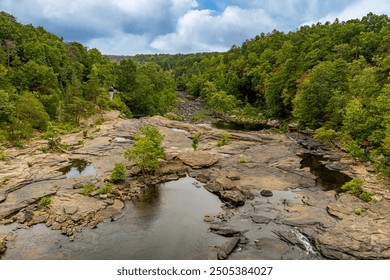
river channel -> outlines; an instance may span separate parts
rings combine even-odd
[[[207,259],[214,245],[220,242],[224,238],[208,232],[209,224],[203,221],[205,215],[217,215],[221,210],[221,203],[217,197],[203,188],[199,188],[194,185],[195,179],[188,177],[161,186],[146,189],[138,202],[127,202],[122,217],[114,222],[100,223],[96,229],[84,229],[72,243],[58,231],[54,231],[42,224],[37,225],[27,229],[18,230],[15,242],[10,242],[9,247],[3,259],[103,259]]]

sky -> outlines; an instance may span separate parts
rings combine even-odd
[[[43,27],[48,31],[62,37],[68,42],[75,41],[79,42],[90,48],[97,48],[104,54],[128,55],[141,54],[170,53],[186,53],[220,51],[226,51],[234,45],[240,46],[244,41],[262,33],[270,32],[275,29],[286,32],[297,30],[300,26],[320,22],[333,21],[337,18],[341,21],[363,17],[370,12],[390,15],[390,0],[204,0],[0,0],[0,11],[4,11],[15,16],[20,23]]]

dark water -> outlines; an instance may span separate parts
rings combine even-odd
[[[348,182],[353,179],[351,177],[339,171],[327,168],[323,162],[324,160],[323,156],[307,153],[305,153],[299,156],[302,158],[301,163],[301,168],[310,167],[310,172],[316,176],[316,180],[317,184],[321,189],[325,191],[332,190],[339,192],[342,185]]]
[[[223,121],[218,121],[220,122],[213,123],[212,126],[219,129],[235,130],[246,131],[256,131],[265,129],[270,128],[265,124],[253,123],[243,122]]]
[[[58,170],[58,171],[63,173],[66,177],[67,178],[75,178],[81,176],[95,176],[97,175],[97,171],[95,167],[91,163],[84,160],[77,159],[73,159],[70,161],[70,165],[69,165]]]
[[[59,231],[53,231],[43,225],[37,225],[27,230],[18,230],[18,235],[16,241],[8,243],[8,249],[3,259],[133,259],[207,259],[213,245],[221,243],[221,237],[208,232],[209,224],[203,221],[205,214],[214,215],[219,212],[221,203],[217,197],[202,188],[196,188],[192,183],[196,181],[191,178],[184,178],[178,181],[171,182],[159,187],[150,188],[145,191],[141,200],[135,203],[127,203],[124,211],[125,215],[117,221],[99,224],[95,230],[84,229],[82,233],[77,235],[75,242],[69,242],[68,238],[61,235]]]

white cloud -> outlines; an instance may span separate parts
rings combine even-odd
[[[348,21],[346,20],[361,18],[371,12],[375,14],[385,14],[390,15],[390,1],[378,0],[356,0],[358,1],[353,1],[343,9],[340,11],[334,11],[329,13],[323,17],[317,20],[313,20],[305,23],[302,25],[310,25],[319,22],[323,23],[328,21],[333,22],[337,17],[341,21]]]
[[[96,48],[104,54],[127,55],[134,55],[140,53],[151,53],[149,54],[155,53],[149,46],[151,40],[149,36],[144,34],[144,35],[129,34],[121,32],[115,32],[109,37],[103,37],[90,40],[85,44],[90,48]]]
[[[390,0],[234,0],[16,0],[0,0],[0,9],[12,14],[20,21],[25,24],[39,25],[69,41],[78,41],[92,47],[96,47],[104,53],[114,53],[123,54],[167,52],[173,53],[180,52],[225,51],[234,44],[241,45],[242,42],[263,32],[269,32],[275,29],[286,31],[292,31],[304,22],[309,24],[318,22],[333,21],[336,17],[343,21],[353,18],[360,18],[370,12],[381,14],[390,14]]]
[[[179,19],[177,26],[176,31],[171,33],[159,36],[152,42],[151,46],[162,52],[176,52],[178,49],[180,52],[209,51],[220,51],[225,50],[235,44],[241,44],[244,40],[252,37],[264,31],[268,31],[277,24],[268,16],[264,10],[260,9],[245,9],[235,6],[230,6],[225,9],[223,13],[219,15],[210,10],[191,10]]]

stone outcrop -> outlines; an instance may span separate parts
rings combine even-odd
[[[186,152],[179,154],[177,158],[183,162],[185,164],[195,169],[205,168],[208,167],[212,166],[218,162],[220,158],[219,154],[200,151],[188,151],[190,152]]]

